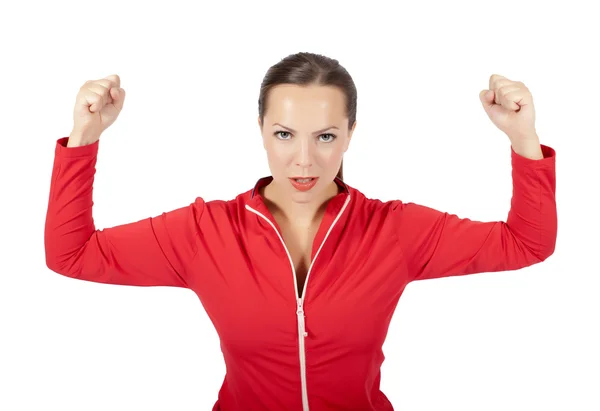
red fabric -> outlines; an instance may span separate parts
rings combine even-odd
[[[189,288],[195,292],[218,332],[227,370],[214,410],[302,410],[296,287],[288,255],[273,227],[247,206],[263,214],[279,229],[255,188],[268,183],[269,177],[260,179],[255,187],[228,201],[205,201],[199,196],[189,205],[132,223],[96,230],[92,216],[92,189],[99,142],[86,146],[66,148],[67,137],[57,139],[45,227],[46,263],[51,270],[68,277],[102,283],[143,286],[169,286]],[[513,193],[507,221],[477,222],[410,202],[374,200],[336,179],[345,190],[328,203],[325,216],[316,236],[312,252],[314,260],[304,291],[306,372],[308,403],[311,411],[342,410],[394,410],[391,404],[379,388],[381,365],[384,359],[382,347],[394,309],[406,285],[411,281],[482,272],[514,270],[543,261],[554,252],[557,230],[555,194],[555,150],[542,144],[544,159],[530,160],[511,150]],[[327,232],[341,210],[341,214],[326,239]]]

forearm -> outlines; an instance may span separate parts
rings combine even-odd
[[[541,147],[540,141],[538,135],[534,135],[526,138],[512,138],[509,136],[513,150],[518,154],[526,158],[535,160],[539,160],[544,158]]]
[[[75,131],[72,131],[69,136],[66,147],[78,147],[92,144],[99,140],[97,137],[87,137]]]

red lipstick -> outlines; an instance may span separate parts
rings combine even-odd
[[[314,187],[317,182],[318,178],[319,177],[295,177],[293,178],[289,178],[289,179],[291,183],[297,190],[302,191],[307,191]],[[298,179],[302,181],[301,182],[297,181]],[[306,180],[309,179],[308,181],[304,181],[302,180]]]

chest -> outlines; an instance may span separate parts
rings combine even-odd
[[[224,347],[231,352],[246,353],[288,350],[292,359],[297,362],[298,332],[297,295],[303,298],[307,348],[315,343],[329,353],[331,348],[360,351],[382,342],[391,314],[406,283],[395,236],[387,231],[390,227],[371,218],[357,219],[353,224],[298,227],[277,220],[278,230],[268,222],[248,230],[219,230],[224,238],[208,243],[205,251],[197,254],[191,267],[197,271],[198,285],[194,289],[217,331]],[[235,238],[225,237],[234,233]]]
[[[319,246],[314,244],[316,234],[318,229],[318,225],[313,225],[305,227],[295,226],[288,224],[280,223],[280,229],[283,240],[292,260],[295,272],[296,286],[298,292],[298,296],[302,297],[304,286],[312,260],[313,248]]]

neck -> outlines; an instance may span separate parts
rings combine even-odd
[[[339,193],[340,189],[336,182],[332,181],[328,188],[317,198],[310,202],[304,203],[295,202],[291,198],[280,195],[280,191],[277,186],[274,180],[259,191],[265,201],[265,203],[270,210],[274,217],[280,217],[294,225],[305,226],[309,226],[318,222],[324,213],[328,202]]]

